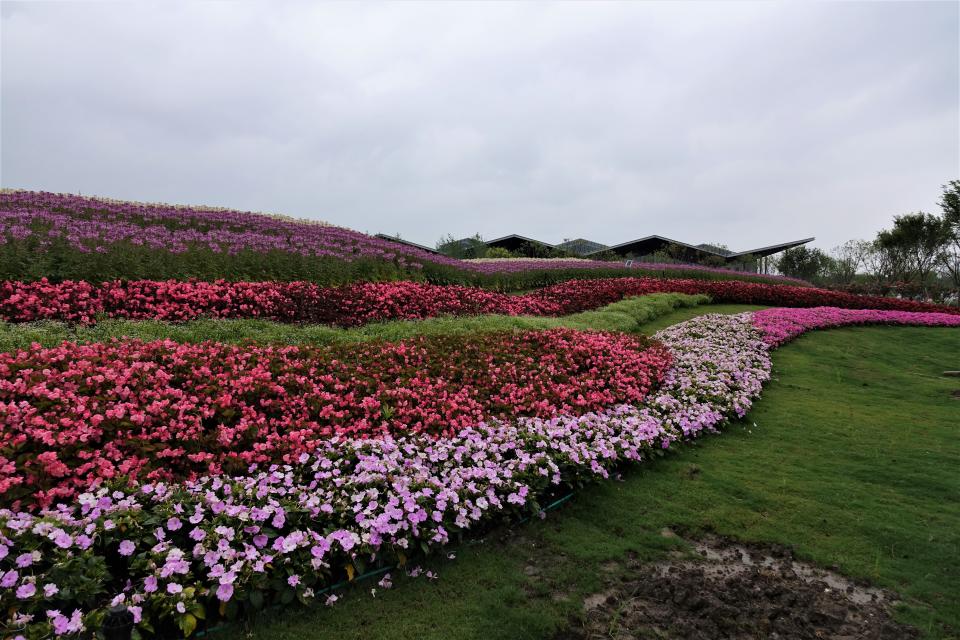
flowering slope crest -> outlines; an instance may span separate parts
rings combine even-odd
[[[622,262],[577,259],[468,261],[451,258],[408,243],[373,236],[319,222],[217,208],[140,203],[22,190],[0,190],[0,272],[21,277],[38,273],[56,276],[93,277],[82,274],[104,273],[107,278],[136,272],[152,275],[207,274],[213,277],[239,273],[249,276],[312,279],[341,282],[346,278],[373,279],[441,270],[445,281],[451,277],[472,280],[477,276],[558,271],[680,272],[702,277],[743,277],[740,272],[694,265],[636,263],[628,269]],[[757,274],[753,278],[773,281],[796,280]],[[366,263],[366,268],[343,269],[353,263]]]
[[[656,335],[674,353],[674,365],[659,390],[638,406],[623,404],[599,412],[478,423],[439,440],[424,434],[366,439],[336,437],[319,441],[314,452],[302,454],[296,464],[272,467],[230,477],[206,477],[172,486],[159,482],[92,489],[73,503],[35,514],[0,509],[0,603],[7,614],[3,633],[39,637],[70,625],[96,628],[110,603],[127,603],[143,630],[193,629],[197,616],[216,604],[227,617],[271,602],[308,601],[317,590],[344,575],[344,566],[363,568],[369,561],[400,562],[418,550],[443,545],[454,536],[494,520],[538,508],[535,499],[577,481],[606,476],[616,465],[639,461],[685,437],[716,429],[727,417],[745,414],[770,372],[769,350],[747,316],[702,316]]]
[[[244,470],[250,465],[294,461],[332,436],[370,437],[406,433],[449,435],[490,418],[549,417],[560,413],[576,415],[622,403],[639,403],[663,378],[672,358],[666,349],[642,337],[613,333],[555,329],[547,331],[501,332],[447,336],[420,336],[399,342],[338,343],[313,347],[122,341],[82,345],[66,342],[55,348],[39,347],[0,355],[0,498],[5,505],[51,504],[99,481],[121,476],[166,481]]]

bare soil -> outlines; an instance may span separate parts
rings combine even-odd
[[[891,620],[890,609],[896,601],[895,594],[850,580],[835,572],[796,560],[789,549],[772,545],[746,545],[712,536],[692,543],[697,556],[679,552],[665,561],[645,564],[628,560],[628,573],[603,592],[589,596],[584,602],[584,615],[553,640],[636,639],[735,640],[776,639],[891,640],[919,638],[918,631]],[[662,535],[675,536],[668,529]]]

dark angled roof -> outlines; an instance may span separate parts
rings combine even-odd
[[[768,246],[750,250],[732,253],[730,257],[740,257],[746,255],[767,256],[795,247],[802,245],[815,240],[815,237],[810,237],[805,239],[783,243]]]
[[[681,247],[691,254],[703,256],[719,256],[729,262],[734,262],[739,258],[749,255],[764,257],[813,241],[815,237],[737,252],[720,251],[708,245],[701,245],[697,246],[657,235],[652,235],[609,247],[609,250],[621,255],[633,254],[640,255],[649,255],[672,245]]]
[[[615,253],[622,254],[632,253],[642,255],[648,255],[665,248],[670,245],[677,245],[686,249],[694,253],[699,253],[711,255],[722,255],[713,251],[701,248],[679,241],[674,240],[658,235],[651,235],[645,237],[618,244],[607,248]]]
[[[608,249],[607,245],[581,238],[566,241],[557,245],[555,247],[577,255],[584,255]]]
[[[385,240],[394,242],[426,251],[435,254],[440,254],[440,252],[432,248],[409,241],[393,236],[386,235],[386,234],[379,233],[374,236],[376,237]]]
[[[728,256],[733,254],[734,252],[724,248],[709,244],[705,243],[702,243],[695,246],[698,248],[713,252],[724,256]]]
[[[554,245],[516,234],[512,234],[484,242],[489,247],[500,247],[512,251],[517,249],[526,244],[532,244],[544,246],[550,248],[554,248]]]

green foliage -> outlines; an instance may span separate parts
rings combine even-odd
[[[485,258],[511,258],[516,257],[510,251],[504,248],[500,247],[491,247],[486,250]]]
[[[943,192],[940,202],[944,220],[952,227],[955,233],[960,234],[960,180],[954,180],[943,186]]]
[[[478,233],[471,237],[460,239],[456,239],[450,234],[440,239],[436,245],[436,249],[441,253],[449,257],[460,259],[468,259],[481,258],[485,257],[487,251],[487,247],[481,235]]]
[[[939,262],[951,280],[958,296],[957,303],[960,304],[960,180],[955,180],[943,186],[944,190],[940,203],[944,222],[950,240],[939,258]]]
[[[950,228],[944,219],[921,212],[894,217],[893,229],[880,231],[876,240],[879,249],[890,255],[891,262],[894,266],[894,273],[904,278],[916,278],[919,284],[925,285],[938,257],[950,239]]]
[[[831,258],[818,248],[810,249],[804,246],[800,246],[783,251],[776,260],[777,269],[783,274],[792,277],[808,280],[821,279],[827,274],[831,266]]]

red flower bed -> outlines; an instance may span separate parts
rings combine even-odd
[[[0,282],[0,318],[15,322],[51,319],[90,323],[98,313],[118,318],[184,321],[200,317],[227,318],[263,318],[286,322],[312,322],[348,326],[395,319],[419,319],[444,315],[510,314],[553,315],[562,312],[556,305],[544,300],[527,296],[513,296],[478,288],[455,285],[443,286],[409,282],[365,283],[329,288],[305,282],[149,281],[114,281],[95,286],[85,282],[67,281],[55,284],[43,280],[35,282]]]
[[[378,342],[305,348],[127,341],[82,345],[65,343],[58,347],[0,354],[0,489],[3,504],[46,504],[70,496],[93,481],[120,476],[172,479],[211,473],[242,471],[251,463],[292,461],[333,435],[370,436],[419,432],[448,434],[491,417],[545,416],[582,413],[621,403],[637,403],[662,379],[672,360],[668,350],[641,337],[560,329],[548,331],[421,337],[397,343]]]
[[[938,312],[956,314],[960,313],[959,308],[887,297],[863,296],[817,288],[732,281],[708,281],[685,279],[620,278],[616,279],[573,280],[544,288],[528,295],[559,307],[566,313],[594,309],[627,297],[662,292],[710,295],[714,302],[727,303],[756,304],[789,307],[831,306],[843,308]]]
[[[16,322],[49,319],[92,322],[97,314],[120,318],[183,321],[199,317],[230,318],[263,318],[286,322],[309,322],[348,326],[388,320],[419,319],[444,315],[464,316],[491,313],[514,315],[558,315],[594,309],[626,297],[659,292],[706,293],[719,302],[751,303],[793,307],[825,306],[958,313],[958,308],[884,297],[864,296],[815,288],[732,281],[712,281],[688,279],[624,278],[616,279],[573,280],[524,295],[516,296],[456,285],[444,286],[410,282],[364,283],[328,288],[305,282],[150,281],[108,282],[97,286],[82,282],[0,282],[0,318]]]

